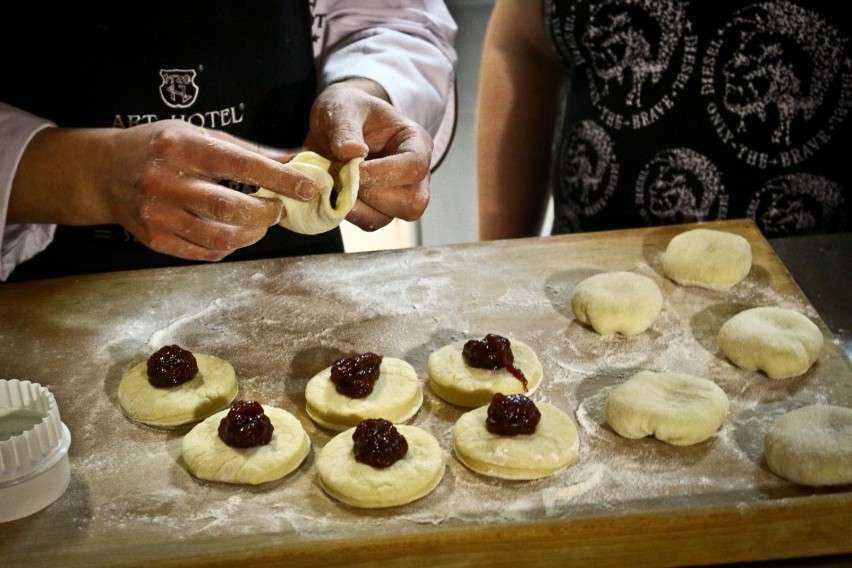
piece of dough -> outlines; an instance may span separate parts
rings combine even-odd
[[[408,445],[408,451],[404,457],[386,468],[378,468],[356,461],[353,448],[354,444],[352,436],[356,428],[350,428],[331,439],[319,453],[316,460],[316,466],[319,482],[324,491],[337,500],[356,507],[367,508],[382,508],[406,504],[425,496],[437,487],[443,477],[445,469],[445,456],[437,440],[429,433],[417,427],[408,425],[395,425],[398,432],[404,436]]]
[[[314,199],[307,201],[301,201],[261,188],[253,194],[260,197],[277,198],[283,202],[286,212],[279,224],[286,229],[299,233],[311,235],[327,232],[337,227],[351,210],[357,199],[359,187],[359,167],[363,159],[357,158],[343,164],[331,161],[313,152],[300,152],[288,164],[312,177],[317,183],[319,190]]]
[[[654,281],[645,276],[629,272],[606,272],[586,278],[578,284],[571,297],[571,306],[577,320],[592,327],[598,333],[605,336],[616,334],[635,335],[643,332],[651,326],[661,312],[663,300],[661,291]]]
[[[337,392],[335,384],[331,380],[331,367],[325,369],[317,374],[307,383],[305,391],[307,415],[319,425],[339,432],[355,426],[364,419],[380,417],[394,423],[403,422],[413,417],[421,407],[423,400],[422,388],[414,368],[404,360],[384,356],[379,369],[379,375],[370,394],[363,398],[353,398]]]
[[[725,420],[729,407],[729,399],[722,389],[710,380],[686,374],[665,372],[640,371],[612,391],[605,404],[605,419],[615,432],[625,438],[636,439],[652,436],[671,445],[682,446],[696,444],[713,436]]]
[[[820,404],[816,404],[799,408],[782,415],[773,422],[764,439],[764,452],[767,464],[772,472],[794,483],[816,487],[852,484],[852,408]]]
[[[494,370],[474,367],[467,364],[462,355],[466,339],[445,346],[431,353],[427,362],[427,370],[432,390],[438,396],[451,404],[471,408],[489,404],[495,393],[531,395],[540,386],[543,376],[543,368],[535,352],[525,343],[515,340],[510,340],[510,345],[514,358],[514,365],[519,368],[529,383],[526,392],[522,382],[504,368]]]
[[[752,267],[752,251],[749,242],[742,236],[722,231],[706,229],[693,229],[680,234],[670,240],[663,258],[663,270],[667,276],[679,284],[694,286],[717,290],[728,290],[747,276]]]
[[[553,475],[566,468],[575,461],[579,452],[579,434],[572,418],[550,403],[540,402],[535,404],[542,415],[534,433],[526,435],[506,436],[490,433],[486,427],[488,405],[467,412],[458,419],[452,430],[454,451],[460,462],[473,471],[488,476],[513,480],[531,480]]]
[[[189,472],[200,479],[237,484],[259,484],[279,479],[293,471],[304,461],[310,450],[310,439],[298,419],[286,410],[270,406],[262,406],[274,429],[271,440],[268,444],[247,448],[237,448],[227,445],[218,434],[219,423],[228,414],[229,409],[216,413],[192,428],[183,439],[181,455]]]
[[[721,326],[718,337],[718,345],[725,356],[735,365],[743,369],[753,371],[760,370],[773,379],[782,379],[800,375],[807,371],[818,358],[823,346],[824,338],[817,325],[805,316],[793,310],[775,307],[759,307],[745,310],[732,317]]]
[[[195,377],[189,381],[174,387],[159,388],[151,385],[148,379],[146,361],[141,362],[127,371],[122,378],[118,390],[118,398],[120,406],[125,415],[132,419],[149,425],[161,427],[170,427],[199,421],[224,408],[228,408],[236,397],[238,389],[234,368],[226,361],[207,354],[193,353],[198,365],[198,371]]]

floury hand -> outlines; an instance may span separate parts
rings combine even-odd
[[[165,120],[126,129],[74,129],[48,128],[39,132],[28,146],[20,162],[9,207],[9,221],[16,223],[53,223],[75,225],[119,224],[152,250],[181,258],[211,261],[220,260],[235,250],[258,241],[284,214],[280,201],[252,197],[219,185],[222,180],[265,187],[297,199],[309,200],[318,190],[310,177],[279,161],[283,155],[218,131],[201,129],[179,120]],[[61,163],[55,156],[66,156]]]

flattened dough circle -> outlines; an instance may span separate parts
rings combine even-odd
[[[718,337],[718,345],[725,356],[735,365],[743,369],[753,371],[761,370],[771,379],[783,379],[800,375],[807,371],[818,358],[824,343],[824,338],[816,324],[802,314],[790,309],[775,307],[758,307],[742,311],[725,322],[720,329]]]
[[[453,449],[460,462],[473,471],[491,477],[514,480],[531,480],[553,475],[566,468],[576,460],[579,450],[579,436],[577,428],[570,416],[548,403],[535,403],[541,413],[541,419],[534,433],[529,435],[503,436],[490,433],[486,427],[488,406],[483,406],[463,414],[452,427]]]
[[[729,407],[729,399],[720,387],[708,379],[680,373],[640,371],[612,391],[605,404],[605,415],[607,423],[621,436],[630,439],[637,439],[652,436],[671,445],[684,446],[699,443],[713,436],[725,420]]]
[[[630,272],[619,271],[602,273],[586,278],[577,285],[571,297],[571,306],[577,320],[592,327],[598,334],[606,336],[616,334],[635,335],[643,332],[651,326],[661,312],[663,300],[662,294],[656,283],[648,277]]]
[[[510,345],[514,358],[514,363],[522,372],[528,383],[528,390],[524,391],[523,383],[505,368],[494,370],[473,367],[467,364],[462,355],[466,339],[445,346],[431,353],[427,362],[427,370],[432,390],[438,396],[451,404],[471,408],[489,404],[495,393],[531,395],[540,386],[543,376],[543,368],[537,356],[530,346],[517,340],[510,340]]]
[[[305,202],[282,195],[261,187],[254,195],[261,197],[280,199],[284,205],[286,212],[279,224],[286,229],[299,233],[311,235],[327,232],[337,227],[351,210],[357,199],[359,187],[359,167],[363,159],[354,159],[344,164],[333,162],[314,152],[300,152],[288,164],[310,176],[317,182],[319,190],[314,199]]]
[[[817,404],[798,408],[778,417],[770,427],[764,439],[764,452],[767,464],[772,472],[794,483],[816,487],[852,484],[852,408]]]
[[[129,418],[152,426],[169,427],[200,421],[230,405],[236,397],[238,389],[234,368],[227,362],[214,356],[198,353],[193,353],[198,365],[198,372],[192,380],[174,387],[160,388],[152,386],[148,381],[146,360],[137,364],[127,371],[122,378],[118,390],[118,400],[123,413]]]
[[[404,360],[388,357],[383,357],[378,378],[371,393],[363,398],[353,398],[339,393],[330,378],[332,372],[330,367],[318,373],[307,383],[305,391],[307,415],[319,425],[339,432],[355,426],[364,419],[381,417],[393,423],[404,422],[414,416],[422,405],[423,395],[419,379],[414,368]]]
[[[425,496],[437,487],[443,477],[445,469],[445,456],[437,440],[429,433],[417,427],[408,425],[394,425],[406,439],[409,450],[404,457],[387,468],[378,468],[355,461],[352,437],[355,427],[339,433],[327,443],[318,454],[316,464],[319,483],[324,491],[332,497],[344,503],[360,508],[381,508],[407,504]]]
[[[279,479],[293,471],[304,461],[310,450],[310,439],[298,419],[286,410],[270,406],[263,406],[264,412],[269,418],[274,428],[272,438],[268,444],[249,448],[237,448],[227,445],[218,434],[218,428],[221,421],[228,413],[229,409],[218,412],[197,425],[183,438],[181,453],[184,463],[191,474],[201,479],[236,484],[259,484]]]
[[[663,258],[663,270],[667,276],[679,284],[695,286],[717,290],[728,290],[747,276],[752,267],[752,253],[750,244],[745,238],[739,235],[722,231],[706,229],[692,229],[673,237],[668,245]]]

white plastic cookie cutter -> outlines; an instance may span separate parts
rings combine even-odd
[[[48,389],[38,384],[25,380],[0,380],[0,522],[12,521],[36,513],[56,501],[66,490],[70,481],[70,466],[67,453],[71,442],[70,431],[61,421],[57,404],[53,395]]]

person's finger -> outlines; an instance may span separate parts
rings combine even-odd
[[[237,249],[254,244],[266,234],[266,227],[244,227],[226,224],[197,217],[187,211],[165,206],[159,207],[154,206],[145,224],[138,227],[128,227],[128,230],[148,247],[158,252],[187,259],[212,261],[220,260]]]
[[[364,140],[364,117],[362,112],[353,105],[336,104],[321,118],[324,123],[321,127],[329,138],[330,150],[337,161],[346,162],[356,158],[366,158],[369,151],[368,146]]]
[[[172,234],[182,238],[188,242],[207,250],[229,253],[239,248],[245,247],[255,243],[265,235],[267,228],[253,226],[249,227],[237,226],[199,218],[188,215],[180,222],[172,226]]]
[[[295,155],[304,150],[302,147],[288,148],[281,148],[269,146],[235,136],[223,131],[207,129],[203,131],[205,135],[235,144],[251,152],[255,152],[280,163],[285,163],[291,160]]]
[[[387,186],[414,186],[430,178],[429,157],[413,152],[403,152],[364,161],[359,168],[359,182],[362,187],[367,188]]]
[[[407,121],[401,122],[395,121],[391,124],[381,127],[365,128],[364,138],[370,149],[370,156],[385,157],[404,154],[412,154],[416,160],[430,164],[434,143],[432,139],[425,130],[413,123]]]
[[[293,198],[304,200],[310,200],[318,190],[316,183],[310,176],[286,164],[280,163],[262,154],[248,150],[235,143],[199,132],[191,147],[186,148],[185,162],[193,165],[195,173],[217,181],[226,180],[263,187]]]
[[[359,190],[358,199],[368,205],[374,210],[385,215],[411,221],[419,219],[425,211],[430,199],[430,174],[428,163],[415,158],[410,154],[399,154],[375,160],[371,160],[363,163],[360,170]]]
[[[393,217],[385,214],[372,207],[368,204],[358,200],[346,218],[351,223],[366,231],[370,232],[375,231],[389,224],[393,219]]]
[[[359,202],[369,205],[371,209],[390,217],[399,218],[406,221],[415,221],[421,217],[428,206],[430,195],[428,182],[424,181],[419,184],[412,186],[402,186],[391,188],[364,188],[364,192],[359,191]]]
[[[158,236],[156,241],[147,241],[140,239],[147,247],[154,251],[171,256],[188,260],[213,262],[222,260],[234,251],[232,250],[224,251],[207,249],[194,244],[173,234],[165,234]]]
[[[227,224],[246,227],[262,227],[267,228],[278,222],[283,212],[283,206],[279,199],[266,199],[254,197],[201,179],[183,178],[181,183],[176,183],[171,187],[168,202],[172,207],[184,209],[198,217]],[[153,203],[160,203],[158,199]]]

